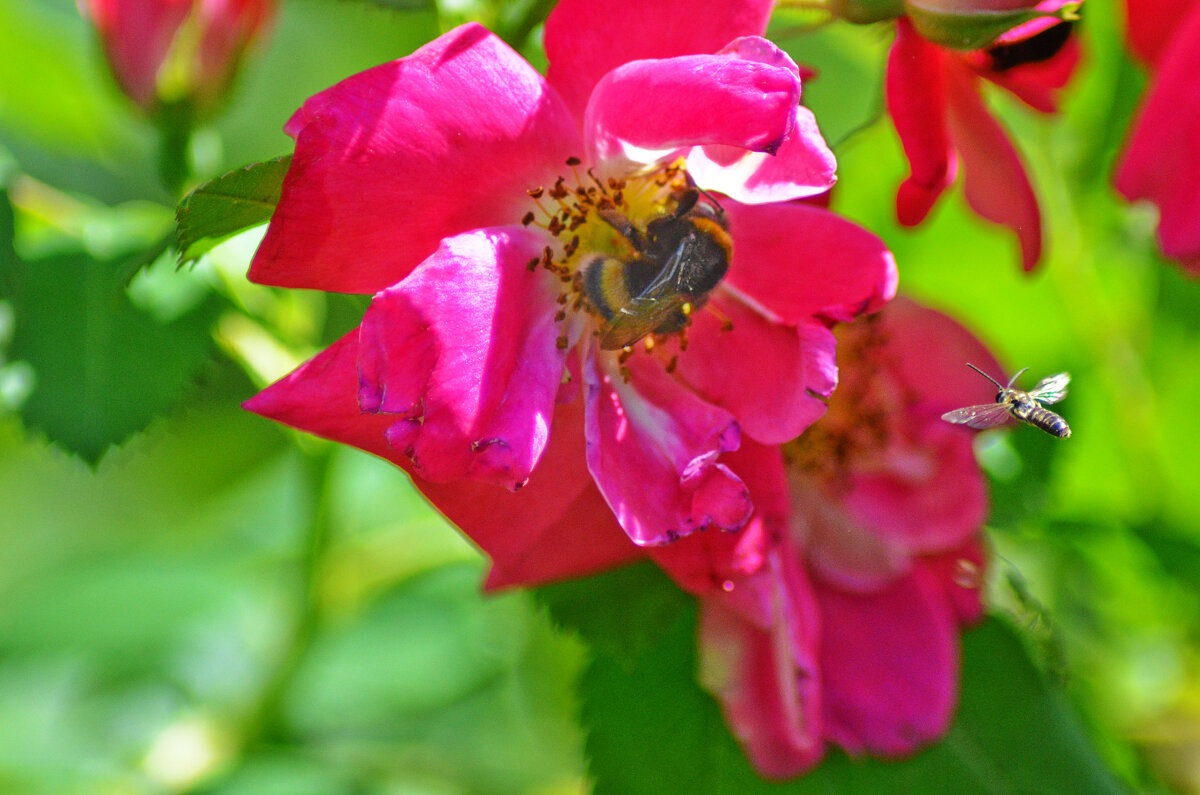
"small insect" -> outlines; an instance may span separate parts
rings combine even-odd
[[[1058,438],[1068,438],[1071,434],[1068,424],[1062,417],[1041,405],[1055,403],[1066,397],[1069,375],[1064,372],[1045,378],[1028,392],[1013,388],[1013,384],[1028,368],[1022,369],[1004,386],[974,365],[967,363],[970,367],[996,385],[999,390],[993,404],[974,405],[942,414],[942,420],[979,429],[997,426],[1013,418],[1028,423]]]
[[[687,327],[691,313],[703,306],[709,294],[726,274],[731,260],[732,244],[723,212],[698,202],[700,191],[692,187],[684,193],[673,213],[650,220],[643,230],[618,210],[602,210],[598,214],[628,241],[635,253],[631,258],[598,257],[587,264],[582,270],[582,286],[587,298],[604,319],[600,332],[601,349],[614,350],[631,345],[650,333],[670,333]]]

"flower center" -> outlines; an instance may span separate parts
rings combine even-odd
[[[633,353],[633,346],[643,339],[648,351],[668,336],[678,336],[681,349],[687,344],[684,333],[693,312],[702,307],[728,269],[733,249],[722,210],[688,183],[682,160],[622,178],[599,179],[590,168],[581,177],[578,158],[568,160],[575,184],[561,176],[551,188],[529,191],[539,211],[527,213],[522,223],[539,225],[560,242],[529,263],[531,269],[542,267],[555,274],[561,282],[559,321],[571,314],[585,317],[589,331],[597,337],[601,349],[622,351],[621,361]],[[559,345],[568,344],[565,333]]]
[[[841,377],[837,388],[828,402],[828,412],[798,437],[782,447],[790,471],[812,477],[825,488],[834,492],[849,487],[851,473],[862,473],[886,462],[888,449],[896,440],[898,418],[903,417],[907,407],[917,399],[888,373],[886,358],[886,338],[875,315],[838,329],[838,354]]]

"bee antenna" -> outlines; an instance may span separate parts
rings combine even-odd
[[[967,363],[967,366],[982,375],[988,380],[994,384],[997,388],[1004,389],[1005,387],[985,372],[971,363]]]
[[[714,196],[707,191],[697,186],[695,189],[705,196],[706,199],[714,205],[720,213],[724,214],[724,208]]]
[[[1026,367],[1016,373],[1008,383],[1008,388],[1011,388],[1020,376],[1030,368]]]

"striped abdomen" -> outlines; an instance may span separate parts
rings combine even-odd
[[[1068,424],[1060,415],[1032,401],[1026,402],[1022,401],[1013,407],[1012,414],[1016,417],[1046,432],[1059,438],[1068,438],[1071,434]]]

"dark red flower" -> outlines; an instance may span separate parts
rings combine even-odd
[[[886,88],[888,108],[910,164],[911,174],[901,185],[897,197],[897,217],[904,226],[921,224],[945,189],[954,182],[961,161],[966,200],[977,215],[1011,228],[1019,240],[1023,267],[1029,271],[1037,265],[1042,253],[1042,221],[1037,199],[1020,157],[1005,131],[987,108],[981,93],[984,80],[1004,88],[1036,110],[1050,114],[1057,109],[1057,93],[1068,81],[1079,59],[1078,41],[1070,35],[1071,23],[1048,19],[1037,20],[1007,33],[988,49],[962,52],[939,46],[922,37],[907,18],[898,19],[896,38],[889,55]]]
[[[1200,276],[1200,83],[1197,79],[1200,70],[1200,3],[1195,0],[1126,0],[1129,46],[1151,68],[1151,83],[1133,126],[1118,168],[1115,185],[1127,199],[1148,199],[1160,209],[1158,236],[1163,252],[1183,265],[1191,273]]]

